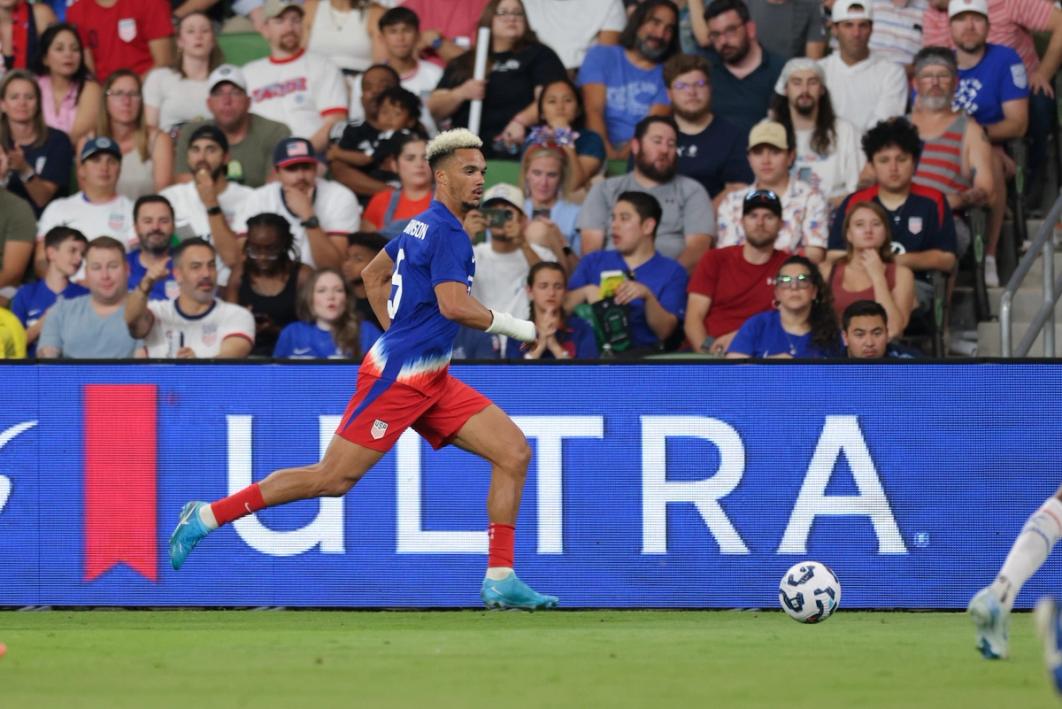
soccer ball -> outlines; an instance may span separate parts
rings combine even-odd
[[[779,600],[782,607],[789,616],[799,622],[809,624],[822,622],[831,616],[839,606],[841,599],[841,586],[835,574],[823,563],[812,561],[803,561],[791,567],[782,578],[779,585]]]

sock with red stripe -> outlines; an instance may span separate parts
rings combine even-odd
[[[1062,535],[1062,502],[1055,497],[1051,497],[1029,518],[1013,545],[996,579],[991,588],[1008,612],[1012,609],[1015,599],[1023,585],[1046,561],[1056,543]]]
[[[514,537],[515,529],[514,525],[495,523],[490,523],[488,528],[489,546],[489,553],[487,577],[493,580],[502,580],[512,573],[514,553]]]
[[[253,483],[247,487],[227,497],[212,503],[209,507],[217,526],[224,525],[262,509],[266,506],[258,483]]]

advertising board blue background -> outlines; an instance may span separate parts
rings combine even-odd
[[[790,565],[805,558],[832,566],[842,583],[844,608],[960,608],[993,577],[1024,520],[1062,481],[1058,461],[1062,427],[1062,368],[1050,364],[748,365],[666,363],[629,365],[464,365],[451,372],[485,393],[524,426],[534,451],[517,528],[516,565],[521,576],[539,590],[560,596],[565,607],[777,607],[777,581]],[[436,453],[411,433],[343,499],[305,501],[268,511],[207,537],[180,572],[170,570],[165,544],[186,499],[214,500],[241,486],[242,474],[259,481],[272,470],[316,461],[353,389],[356,366],[318,364],[179,365],[0,365],[4,405],[0,409],[0,605],[47,605],[451,607],[476,605],[485,562],[485,502],[489,465],[451,447]],[[83,395],[89,386],[150,384],[157,394],[157,518],[148,533],[158,557],[152,574],[120,562],[125,549],[108,550],[119,562],[89,578]],[[1059,561],[1051,560],[1022,592],[1019,607],[1062,585]],[[123,507],[144,503],[115,479],[107,508],[121,525]]]

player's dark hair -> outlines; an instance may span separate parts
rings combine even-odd
[[[84,234],[80,230],[65,226],[57,226],[52,228],[45,234],[44,243],[46,249],[60,246],[63,243],[68,240],[75,240],[87,245],[88,241]]]
[[[178,264],[181,260],[185,251],[193,247],[204,247],[209,249],[212,254],[216,256],[216,249],[211,243],[200,237],[193,237],[180,242],[173,251],[172,256],[173,263]]]
[[[896,147],[910,155],[917,164],[922,151],[922,141],[916,127],[906,117],[895,117],[877,123],[864,134],[862,140],[862,147],[868,160],[873,162],[873,157],[882,150],[889,147]]]
[[[665,51],[660,59],[661,63],[665,62],[680,51],[678,24],[681,14],[676,4],[671,0],[646,0],[636,5],[629,17],[626,25],[619,38],[619,44],[629,50],[633,50],[636,44],[638,31],[647,21],[654,10],[659,7],[666,7],[674,13],[676,20],[676,26]]]
[[[308,323],[314,323],[317,317],[313,309],[314,291],[319,280],[324,274],[332,274],[339,278],[343,286],[347,303],[332,327],[331,333],[333,341],[341,351],[356,359],[360,357],[360,339],[358,319],[354,310],[354,297],[349,283],[338,270],[331,268],[320,268],[312,274],[298,291],[296,301],[296,314],[299,320]]]
[[[825,354],[832,354],[840,351],[839,335],[831,290],[826,283],[818,267],[803,255],[792,255],[782,263],[779,271],[790,265],[798,265],[807,270],[811,283],[816,290],[816,296],[812,302],[809,317],[812,344]]]
[[[843,312],[842,317],[842,329],[847,331],[852,320],[857,317],[871,317],[875,316],[880,317],[885,325],[889,324],[887,312],[881,304],[872,300],[858,300],[848,305]]]
[[[347,234],[347,242],[348,246],[360,246],[377,253],[385,247],[388,241],[386,237],[376,232],[362,231]]]
[[[168,209],[171,215],[171,219],[175,219],[175,211],[170,201],[164,196],[157,194],[141,195],[134,203],[133,212],[134,224],[138,218],[141,209],[144,205],[151,204],[164,204]]]
[[[398,6],[389,9],[381,16],[378,22],[378,26],[381,31],[386,27],[404,24],[411,26],[418,31],[420,30],[420,23],[418,15],[408,7]]]
[[[541,271],[548,270],[554,270],[561,274],[562,281],[566,282],[566,273],[563,267],[557,262],[544,260],[538,262],[531,267],[526,282],[528,288],[532,287],[537,276]],[[534,322],[535,317],[535,306],[532,300],[529,304],[529,313],[528,318]]]
[[[656,198],[650,194],[644,192],[634,191],[626,191],[619,194],[615,201],[620,202],[626,202],[632,206],[643,222],[647,219],[654,219],[653,237],[655,238],[657,230],[660,224],[662,216],[662,209],[660,204]]]
[[[674,118],[670,116],[650,115],[640,120],[636,125],[633,138],[641,141],[651,126],[658,123],[668,125],[674,130],[676,137],[679,135],[679,129],[677,123]]]
[[[714,0],[709,3],[705,9],[704,16],[706,21],[713,19],[727,12],[733,11],[737,13],[743,22],[750,22],[750,14],[746,3],[742,0]]]
[[[399,85],[395,85],[383,91],[375,98],[377,106],[381,105],[385,102],[393,103],[397,105],[406,112],[411,122],[417,123],[422,110],[422,103],[419,97],[415,94]]]

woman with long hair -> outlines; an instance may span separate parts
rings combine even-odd
[[[336,269],[324,268],[316,271],[299,290],[296,305],[298,320],[289,324],[281,331],[273,353],[273,358],[308,359],[359,359],[359,331],[358,322],[352,308],[353,300],[350,287]]]
[[[409,219],[429,209],[433,194],[433,176],[426,158],[427,140],[422,135],[404,129],[382,142],[378,149],[395,155],[396,171],[401,187],[397,189],[391,188],[375,194],[370,200],[362,216],[360,231],[378,232],[390,238],[400,233]]]
[[[533,127],[527,140],[526,147],[538,144],[550,144],[558,146],[564,153],[569,163],[568,176],[564,186],[569,194],[583,189],[600,170],[605,158],[605,147],[602,137],[585,126],[585,112],[580,92],[570,80],[565,77],[546,84],[539,95],[538,102],[539,123]]]
[[[537,338],[534,342],[524,343],[508,338],[505,355],[507,359],[593,359],[599,356],[595,335],[591,326],[579,317],[565,317],[563,307],[566,290],[566,277],[564,269],[557,263],[549,261],[540,261],[531,268],[527,280],[527,290],[530,303],[529,319],[535,323]]]
[[[797,255],[785,259],[774,280],[776,308],[750,317],[741,327],[728,347],[727,358],[816,358],[840,356],[841,342],[831,294],[815,264],[805,257]]]
[[[290,225],[284,217],[271,213],[261,213],[247,220],[247,235],[243,245],[242,260],[238,263],[229,280],[224,297],[226,301],[237,303],[251,310],[256,322],[256,338],[252,355],[268,357],[272,354],[281,330],[290,323],[298,319],[296,308],[298,291],[314,272],[309,266],[300,262]]]
[[[848,305],[859,300],[873,300],[884,307],[888,316],[889,339],[899,336],[906,328],[915,305],[914,279],[911,269],[894,261],[888,214],[877,202],[859,202],[851,207],[842,225],[847,244],[846,255],[833,264],[823,263],[820,268],[832,291],[835,309],[839,318]]]
[[[49,27],[41,37],[39,51],[31,60],[30,70],[36,75],[42,96],[42,108],[46,124],[50,127],[66,133],[72,144],[78,145],[83,137],[94,128],[102,103],[102,90],[99,84],[91,77],[80,38],[75,28],[68,24],[57,24]]]
[[[386,55],[378,26],[379,19],[386,9],[371,0],[306,0],[304,4],[303,37],[303,46],[310,51],[326,55],[347,75],[361,73],[374,63],[385,61]]]
[[[547,83],[566,76],[563,65],[554,51],[540,42],[529,26],[521,0],[491,0],[482,12],[478,27],[491,30],[491,46],[487,57],[488,76],[484,81],[473,78],[475,49],[471,49],[448,63],[437,89],[428,97],[428,107],[437,123],[449,119],[454,127],[468,127],[470,102],[479,99],[483,100],[482,119],[478,133],[484,142],[484,152],[488,158],[516,159],[527,136],[528,128],[539,122],[537,97]]]
[[[159,128],[168,133],[181,124],[199,119],[211,118],[207,105],[208,90],[207,81],[210,73],[224,62],[224,56],[216,41],[213,24],[204,12],[196,11],[182,17],[175,29],[177,52],[171,66],[155,68],[148,73],[143,84],[145,121],[150,128]]]
[[[8,190],[29,202],[38,219],[47,204],[55,197],[66,194],[74,159],[73,147],[65,134],[46,125],[43,114],[41,91],[35,77],[27,71],[18,69],[8,72],[0,83],[0,140],[7,152],[10,171],[6,186]]]
[[[168,133],[150,127],[146,124],[141,80],[136,73],[128,69],[119,69],[109,76],[103,86],[105,99],[100,111],[94,137],[108,136],[119,145],[123,156],[117,191],[133,201],[142,195],[156,193],[173,182],[173,142]]]
[[[580,233],[577,224],[581,206],[568,201],[566,186],[571,162],[566,154],[557,146],[536,144],[527,148],[523,157],[519,183],[526,197],[524,205],[525,214],[532,220],[528,235],[530,240],[548,248],[559,257],[563,254],[578,255],[581,250]]]

